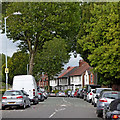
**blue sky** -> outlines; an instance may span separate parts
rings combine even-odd
[[[0,34],[0,44],[1,42],[0,47],[0,53],[2,53],[6,54],[6,52],[8,56],[12,57],[13,53],[17,51],[18,47],[17,49],[16,45],[17,47],[17,43],[13,43],[12,40],[7,39],[5,35],[6,34]],[[74,58],[73,54],[71,53],[70,52],[71,56],[71,59],[70,57],[69,63],[68,63],[64,66],[65,70],[68,66],[78,66],[79,65],[79,61],[81,58],[79,54],[78,53],[77,58]]]

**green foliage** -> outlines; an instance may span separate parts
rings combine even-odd
[[[42,52],[38,53],[36,57],[36,64],[34,68],[34,70],[35,74],[39,74],[37,73],[41,71],[42,72],[48,73],[46,74],[50,77],[52,77],[58,73],[64,68],[61,67],[63,67],[65,63],[67,63],[70,57],[68,54],[66,47],[67,47],[67,46],[64,40],[60,38],[52,38],[54,39],[46,42],[44,43],[46,44],[44,44]]]
[[[18,41],[21,43],[18,46],[20,50],[25,51],[23,52],[29,51],[30,55],[30,67],[29,74],[32,74],[34,59],[35,56],[38,50],[41,50],[43,46],[45,41],[48,41],[59,35],[61,38],[65,39],[68,44],[67,49],[69,52],[73,49],[75,45],[77,32],[79,28],[79,21],[78,21],[80,18],[79,11],[80,7],[79,3],[65,3],[59,2],[61,3],[55,2],[13,2],[12,4],[12,2],[5,6],[7,6],[7,7],[5,16],[9,16],[9,18],[7,20],[7,36],[15,42]],[[11,15],[15,12],[19,12],[18,11],[23,14],[21,15]]]
[[[83,24],[83,29],[85,30],[85,34],[79,37],[78,43],[81,50],[82,55],[86,54],[85,56],[90,62],[92,67],[93,66],[94,67],[94,71],[96,71],[100,73],[103,77],[104,81],[103,82],[104,84],[108,84],[116,82],[119,78],[120,80],[120,29],[119,25],[120,21],[119,16],[119,10],[120,4],[119,2],[117,3],[101,3],[103,4],[95,3],[93,4],[93,8],[90,8],[90,11],[89,11],[91,15],[89,20]]]
[[[29,61],[29,55],[27,53],[17,52],[15,53],[14,53],[12,57],[8,60],[8,69],[9,67],[8,80],[9,84],[12,84],[13,77],[16,75],[23,75],[27,74],[27,65]],[[5,63],[2,67],[2,81],[5,82]]]
[[[58,89],[52,91],[55,93],[55,94],[59,92],[61,90],[56,90]]]
[[[70,89],[68,89],[64,91],[66,95],[67,93],[69,93],[67,92],[72,90]]]

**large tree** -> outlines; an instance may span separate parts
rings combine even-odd
[[[34,59],[38,50],[41,50],[44,43],[46,41],[50,40],[54,37],[58,35],[59,35],[66,40],[69,45],[68,46],[68,51],[70,52],[73,47],[76,40],[76,38],[75,36],[79,28],[79,24],[78,20],[80,19],[79,11],[80,7],[79,8],[79,3],[56,3],[58,2],[53,3],[47,2],[49,3],[37,2],[27,2],[21,3],[16,2],[14,3],[9,3],[7,6],[7,8],[5,16],[9,16],[9,18],[7,20],[7,36],[15,42],[18,41],[20,42],[19,46],[18,46],[22,51],[27,52],[29,51],[30,55],[29,70],[29,74],[33,74],[33,67]],[[23,14],[19,15],[12,15],[12,13],[17,12],[19,12],[18,11]]]
[[[82,51],[81,53],[87,54],[87,58],[90,62],[92,66],[93,66],[95,71],[99,72],[100,74],[104,76],[104,80],[108,79],[106,83],[114,83],[119,81],[120,77],[120,31],[119,22],[120,24],[119,13],[120,3],[118,2],[114,3],[101,3],[103,4],[94,3],[93,9],[92,7],[90,10],[90,12],[91,16],[88,22],[85,22],[83,25],[83,29],[84,29],[86,34],[82,36],[80,36],[78,42],[80,47]]]
[[[37,52],[36,60],[35,58],[36,62],[34,70],[34,74],[37,74],[34,76],[38,75],[39,77],[41,73],[39,73],[40,71],[45,73],[46,75],[47,73],[48,79],[48,83],[50,79],[53,78],[54,78],[54,76],[60,72],[62,71],[60,70],[62,70],[65,63],[67,63],[70,57],[68,54],[67,49],[66,50],[67,46],[65,40],[59,37],[58,38],[54,37],[56,38],[52,38],[54,39],[46,42],[44,43],[46,44],[44,44],[42,52],[38,53]]]

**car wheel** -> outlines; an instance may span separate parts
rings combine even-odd
[[[103,110],[103,116],[102,116],[104,120],[106,120],[106,117],[105,110]]]
[[[96,107],[96,103],[94,103],[94,107]]]
[[[103,115],[99,113],[98,115],[97,113],[97,117],[103,117]]]
[[[25,102],[21,108],[24,109],[26,108],[26,105]]]
[[[5,107],[2,107],[2,110],[5,110]]]
[[[31,103],[30,100],[28,105],[30,108],[31,104]]]

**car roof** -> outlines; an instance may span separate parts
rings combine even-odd
[[[22,91],[20,90],[7,90],[4,92],[11,91]]]
[[[94,88],[97,89],[113,89],[111,88]]]

